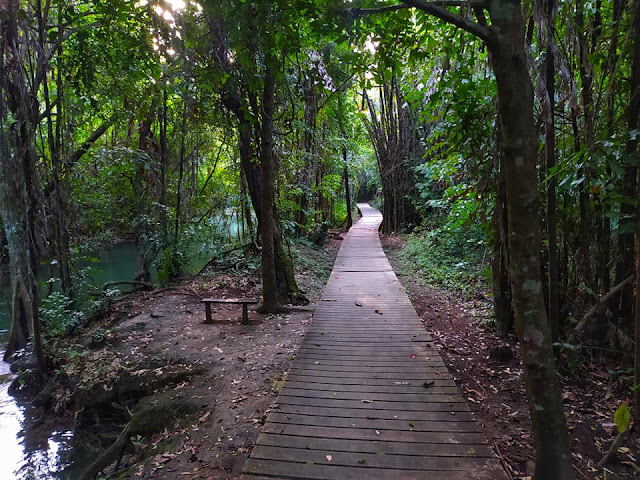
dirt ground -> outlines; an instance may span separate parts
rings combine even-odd
[[[257,279],[236,274],[213,272],[181,282],[171,288],[129,295],[126,300],[118,301],[111,315],[88,330],[79,341],[86,343],[99,332],[108,332],[107,345],[94,351],[77,370],[95,370],[97,361],[109,366],[103,370],[105,389],[118,389],[117,377],[140,378],[140,384],[152,384],[151,403],[159,403],[162,395],[168,395],[175,418],[156,419],[164,426],[158,434],[133,436],[135,451],[127,451],[117,466],[104,471],[116,478],[153,479],[233,479],[238,478],[308,326],[325,281],[324,275],[307,269],[296,275],[299,285],[312,302],[287,314],[265,315],[256,313],[255,306],[249,306],[249,325],[241,325],[242,306],[236,305],[213,305],[213,324],[204,324],[205,314],[201,298],[261,297]],[[321,250],[309,247],[300,253],[314,257],[315,265],[322,265],[328,275],[342,240],[340,233],[333,232]],[[56,406],[72,404],[80,389],[69,389],[55,394]],[[86,426],[88,414],[83,411],[82,427],[95,432],[95,426]],[[142,398],[129,403],[133,409]]]
[[[530,479],[534,468],[533,440],[518,345],[513,336],[507,340],[501,340],[491,327],[492,305],[487,292],[478,292],[474,298],[467,298],[423,285],[415,277],[398,275],[426,329],[434,338],[439,351],[491,444],[513,479]],[[633,478],[639,462],[640,442],[636,433],[632,433],[618,451],[617,461],[607,466],[604,473],[595,467],[610,446],[617,434],[612,415],[621,402],[630,400],[628,380],[611,373],[597,357],[588,362],[582,361],[577,367],[578,376],[560,370],[576,479],[604,478],[611,480],[622,478]],[[396,272],[402,271],[397,255],[403,244],[401,237],[383,237],[383,245]],[[576,382],[575,377],[587,379]]]

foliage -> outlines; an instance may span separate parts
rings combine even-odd
[[[629,407],[626,403],[623,403],[616,411],[614,415],[614,422],[619,433],[621,434],[625,432],[629,429],[631,420],[631,413]]]
[[[60,292],[53,292],[52,294],[43,299],[41,312],[43,327],[43,332],[45,339],[52,341],[57,338],[65,336],[71,332],[82,323],[85,317],[85,313],[72,309],[73,301]]]
[[[487,243],[483,232],[477,225],[457,226],[455,219],[449,219],[445,224],[426,230],[418,230],[406,236],[406,245],[401,254],[401,260],[411,271],[416,270],[423,281],[429,284],[455,290],[459,290],[470,294],[478,288],[483,289],[487,287],[489,275],[488,254]]]

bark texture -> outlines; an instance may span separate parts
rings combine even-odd
[[[274,221],[274,201],[275,169],[273,151],[273,116],[275,108],[275,96],[277,68],[277,62],[274,57],[265,59],[266,67],[264,78],[264,91],[262,100],[261,129],[261,142],[260,159],[262,170],[262,190],[260,224],[262,244],[261,268],[262,274],[263,303],[260,309],[264,312],[274,312],[278,310],[278,292],[276,276],[276,253],[273,240],[275,228]]]
[[[503,166],[505,171],[508,211],[510,271],[514,307],[526,379],[530,413],[533,425],[536,451],[535,479],[573,479],[568,437],[559,382],[555,368],[551,331],[546,311],[542,286],[540,253],[539,204],[536,169],[538,141],[533,117],[533,87],[529,75],[524,47],[525,29],[519,1],[495,1],[489,8],[493,28],[487,43],[492,55],[491,59],[496,77],[502,135]]]
[[[26,56],[26,45],[20,40],[18,20],[18,1],[10,0],[0,4],[0,110],[0,212],[2,216],[8,245],[10,250],[10,265],[12,296],[12,323],[10,336],[4,359],[9,359],[18,350],[25,347],[31,338],[41,373],[47,369],[41,343],[36,274],[39,263],[37,243],[36,215],[41,203],[37,193],[36,157],[33,149],[34,127],[38,114],[36,99],[28,85],[23,60]]]
[[[382,184],[383,196],[383,215],[382,232],[387,233],[395,232],[416,222],[416,213],[410,198],[416,185],[412,173],[412,159],[422,157],[417,153],[419,145],[416,127],[408,107],[402,107],[405,103],[402,97],[395,75],[391,80],[386,81],[380,89],[380,100],[377,107],[369,96],[365,95],[370,118],[365,121],[375,153]]]

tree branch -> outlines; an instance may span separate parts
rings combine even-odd
[[[70,170],[90,148],[106,131],[112,124],[112,120],[107,120],[99,126],[75,151],[71,156],[66,165],[66,169]],[[53,191],[53,182],[49,182],[44,189],[44,195],[46,199]]]
[[[603,297],[599,298],[596,304],[592,306],[574,328],[568,338],[568,343],[572,343],[574,340],[578,332],[584,329],[592,315],[596,313],[599,307],[610,300],[613,296],[623,288],[634,280],[634,275],[631,275],[615,286],[606,294]]]
[[[412,8],[408,5],[402,4],[393,5],[375,8],[368,9],[358,8],[353,8],[347,9],[348,13],[355,18],[358,18],[362,16],[367,15],[382,13],[403,9]]]
[[[89,149],[106,131],[111,125],[111,121],[108,120],[103,123],[87,138],[83,144],[81,144],[71,157],[68,166],[71,167],[77,163],[80,159]]]
[[[367,9],[365,8],[351,8],[347,10],[354,18],[357,18],[364,15],[369,15],[410,8],[415,6],[401,0],[404,3]],[[486,0],[434,0],[428,2],[440,7],[460,7],[483,8],[487,7]]]
[[[480,7],[486,4],[483,2],[476,2],[456,1],[446,0],[442,1],[412,0],[400,0],[405,4],[423,11],[424,12],[462,29],[487,42],[491,42],[492,31],[489,27],[483,26],[457,14],[453,13],[443,7],[458,6],[465,6]]]

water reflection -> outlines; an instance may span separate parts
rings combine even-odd
[[[10,384],[14,377],[9,368],[9,364],[0,361],[0,480],[76,480],[85,466],[94,459],[95,452],[90,449],[75,445],[72,431],[62,431],[52,432],[46,429],[46,423],[31,418],[30,412],[18,404],[8,392]],[[128,243],[121,243],[113,246],[109,249],[100,253],[98,261],[79,261],[74,265],[78,270],[90,266],[90,281],[98,286],[109,281],[133,279],[137,266],[135,245]],[[0,355],[7,340],[10,325],[10,316],[8,275],[0,275]],[[195,274],[211,258],[212,250],[206,249],[191,252],[186,256],[189,261],[184,273]],[[43,270],[39,279],[42,283],[56,272]]]
[[[22,428],[22,423],[24,419],[22,411],[8,393],[8,388],[13,377],[9,369],[9,365],[4,362],[0,362],[0,459],[0,478],[5,479],[15,478],[15,472],[19,469],[22,460],[23,452],[22,445],[15,440],[20,433]]]

